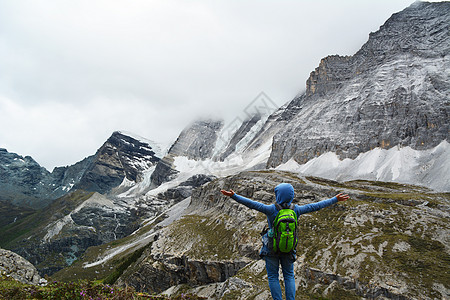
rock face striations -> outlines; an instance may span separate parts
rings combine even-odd
[[[401,12],[393,15],[377,32],[370,34],[369,40],[355,55],[346,57],[330,56],[323,59],[307,81],[305,93],[292,101],[296,103],[293,119],[274,136],[271,156],[268,162],[268,167],[275,167],[293,158],[299,163],[303,163],[326,152],[335,152],[342,158],[354,158],[359,154],[377,147],[388,148],[395,146],[410,146],[415,149],[430,149],[444,140],[449,140],[449,124],[450,76],[448,72],[450,68],[450,2],[432,3],[417,2]]]
[[[203,159],[210,158],[213,153],[218,136],[218,133],[223,126],[223,122],[214,120],[201,120],[195,122],[183,130],[180,134],[178,138],[169,150],[169,154],[176,156],[185,156],[191,159]]]
[[[103,193],[107,193],[113,188],[121,184],[125,177],[129,181],[138,182],[142,180],[142,171],[148,169],[159,162],[160,158],[156,156],[155,151],[149,144],[136,139],[132,137],[119,132],[114,132],[110,138],[106,141],[93,157],[92,161],[86,171],[81,178],[79,182],[75,187],[79,189]]]

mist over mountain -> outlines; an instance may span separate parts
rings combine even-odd
[[[218,190],[233,188],[240,194],[268,204],[273,202],[273,187],[280,182],[290,182],[296,189],[295,203],[305,204],[331,197],[339,191],[348,192],[353,200],[314,215],[301,216],[302,231],[295,271],[301,283],[297,288],[310,298],[339,296],[378,299],[440,299],[449,296],[448,275],[450,245],[448,224],[450,181],[449,106],[450,90],[450,2],[417,2],[387,20],[353,56],[332,55],[324,58],[306,81],[306,90],[281,107],[276,107],[263,92],[249,106],[244,118],[238,117],[229,125],[220,120],[204,119],[188,124],[166,153],[156,143],[130,133],[117,131],[92,155],[71,166],[59,167],[49,172],[30,157],[24,157],[0,148],[0,247],[14,251],[31,262],[42,275],[49,275],[61,280],[108,278],[119,285],[131,286],[141,291],[174,295],[187,287],[197,294],[213,299],[243,299],[269,296],[263,265],[257,259],[261,230],[266,220],[263,216],[221,196]]]

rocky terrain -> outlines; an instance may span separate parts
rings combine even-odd
[[[56,185],[55,180],[47,170],[39,165],[34,159],[29,156],[23,157],[14,153],[10,153],[5,149],[0,149],[0,190],[2,191],[0,195],[0,201],[18,206],[27,206],[33,208],[41,208],[47,205],[53,200],[63,195],[67,187],[63,184]],[[56,178],[62,178],[58,169]]]
[[[295,204],[305,204],[329,198],[341,191],[351,194],[351,201],[337,204],[317,212],[301,216],[297,260],[295,265],[298,288],[301,295],[332,297],[339,295],[358,298],[383,297],[391,299],[412,299],[420,297],[435,299],[445,298],[450,293],[447,277],[450,245],[448,221],[450,195],[433,193],[428,190],[412,186],[361,181],[335,182],[312,177],[302,178],[288,172],[268,171],[243,173],[215,180],[195,190],[184,216],[160,231],[159,236],[126,271],[119,280],[119,284],[127,284],[148,292],[160,292],[175,285],[201,286],[193,289],[195,293],[213,299],[223,299],[229,297],[233,299],[263,298],[268,295],[264,263],[257,258],[261,243],[259,234],[266,222],[265,216],[249,209],[220,194],[218,190],[232,188],[240,194],[268,204],[273,202],[273,187],[280,182],[292,183],[296,191]],[[166,293],[176,293],[176,287]]]
[[[155,154],[158,150],[153,149],[149,142],[139,140],[128,135],[115,131],[110,138],[100,147],[96,154],[85,159],[71,166],[55,168],[51,173],[41,166],[29,156],[23,157],[14,153],[10,153],[5,149],[0,149],[0,201],[20,206],[25,206],[37,209],[44,207],[56,199],[67,194],[71,189],[80,189],[104,193],[121,184],[125,178],[129,181],[136,182],[142,181],[142,172],[155,165],[161,158]]]
[[[11,251],[0,249],[0,272],[4,275],[11,277],[23,283],[30,284],[37,284],[46,282],[46,280],[40,277],[39,273],[33,265],[22,257]]]

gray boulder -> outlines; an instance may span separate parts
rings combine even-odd
[[[3,249],[0,249],[0,271],[7,276],[14,278],[14,279],[23,283],[36,285],[43,282],[45,280],[40,277],[36,268],[28,261],[19,255],[11,251]]]

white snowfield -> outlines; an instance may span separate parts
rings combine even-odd
[[[427,187],[439,192],[450,192],[450,144],[444,140],[439,145],[432,149],[420,151],[412,149],[411,147],[400,147],[396,146],[389,149],[376,148],[372,150],[361,154],[355,159],[348,159],[340,160],[336,154],[331,152],[325,153],[320,156],[313,159],[304,164],[299,164],[292,159],[276,168],[278,170],[290,171],[304,175],[311,175],[339,181],[344,181],[361,179],[412,184]]]

